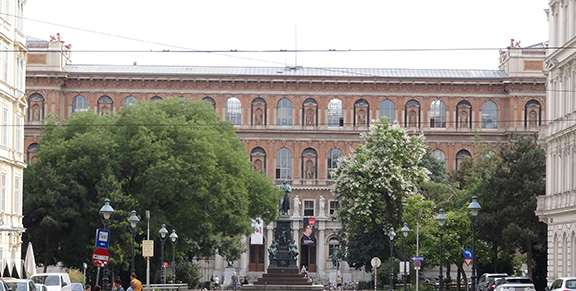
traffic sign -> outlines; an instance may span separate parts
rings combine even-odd
[[[96,267],[103,267],[107,265],[109,261],[109,257],[110,257],[109,253],[106,249],[102,248],[99,248],[94,251],[92,256],[92,260]]]
[[[410,260],[413,261],[423,261],[425,260],[424,257],[425,256],[412,256]]]
[[[420,268],[421,266],[421,261],[414,261],[414,267],[416,268]]]
[[[154,241],[152,240],[143,240],[142,243],[142,253],[143,257],[153,257],[154,255]]]
[[[381,265],[381,260],[377,257],[375,257],[371,259],[371,265],[372,267],[377,268]]]
[[[472,258],[464,258],[464,261],[467,267],[469,267],[471,263],[473,260]]]
[[[168,263],[166,262],[164,262],[163,265],[163,267],[168,267]]]
[[[110,232],[109,230],[97,229],[96,238],[96,247],[99,248],[103,248],[107,249],[109,244]]]
[[[463,254],[464,258],[469,259],[473,257],[473,251],[470,249],[465,249],[463,252]]]

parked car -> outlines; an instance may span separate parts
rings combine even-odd
[[[478,290],[481,291],[492,291],[492,289],[488,289],[488,285],[490,281],[491,280],[495,278],[501,278],[508,277],[508,274],[504,273],[485,273],[480,276],[478,283]]]
[[[35,282],[36,290],[37,291],[47,291],[47,289],[46,285],[42,284],[36,284]]]
[[[7,287],[13,291],[36,291],[36,287],[33,281],[29,279],[5,279],[4,282],[6,283]]]
[[[1,280],[0,281],[0,291],[9,291],[11,290],[4,281],[3,279]]]
[[[551,287],[546,287],[546,291],[553,291],[572,290],[576,289],[576,277],[560,277],[553,281],[553,283],[549,286]]]
[[[491,279],[487,286],[487,291],[493,291],[500,283],[504,278],[494,278],[492,279]]]
[[[82,283],[71,283],[71,287],[72,291],[84,291],[84,287]]]
[[[535,287],[531,279],[527,277],[507,277],[502,279],[500,282],[493,291],[535,291]]]
[[[69,275],[66,273],[43,273],[39,274],[31,275],[30,279],[34,281],[34,283],[42,284],[46,285],[48,291],[72,291],[71,281]]]

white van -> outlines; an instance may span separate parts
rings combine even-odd
[[[48,291],[72,291],[70,278],[67,273],[43,273],[39,274],[31,275],[30,279],[39,284],[44,284]]]

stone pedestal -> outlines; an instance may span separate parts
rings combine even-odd
[[[224,273],[222,278],[221,279],[221,284],[222,286],[226,286],[230,285],[231,281],[231,278],[235,269],[234,267],[227,267],[224,269]]]

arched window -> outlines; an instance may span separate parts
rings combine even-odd
[[[439,149],[435,149],[437,150],[432,151],[432,156],[439,161],[446,163],[446,157],[445,153],[441,150]]]
[[[315,126],[317,125],[318,117],[318,105],[316,101],[313,98],[309,98],[304,101],[302,109],[302,124],[306,126]]]
[[[256,171],[259,171],[266,172],[266,153],[264,149],[260,147],[255,147],[251,152],[250,157],[253,167]]]
[[[467,101],[466,100],[462,100],[457,104],[456,119],[457,120],[456,125],[457,128],[472,128],[472,124],[471,115],[472,108],[471,104]]]
[[[88,109],[88,103],[87,99],[83,96],[82,95],[78,95],[74,97],[72,101],[72,110],[73,114],[75,112],[87,111]]]
[[[104,95],[99,98],[97,102],[97,110],[98,114],[102,116],[109,112],[113,112],[113,101],[111,97]]]
[[[152,97],[151,97],[150,101],[159,101],[163,100],[162,97],[158,96],[154,96]]]
[[[469,151],[464,149],[463,149],[459,151],[458,152],[456,156],[456,170],[458,170],[463,162],[467,159],[473,158],[472,157]]]
[[[277,116],[276,125],[292,125],[292,114],[293,108],[292,103],[289,99],[285,98],[283,98],[278,101],[277,108]]]
[[[317,177],[317,151],[312,148],[306,148],[302,153],[302,158],[301,156],[302,162],[302,170],[301,168],[302,173],[302,177],[305,179],[316,179]]]
[[[539,127],[541,124],[541,107],[540,103],[536,100],[531,100],[526,103],[524,113],[525,111],[524,126],[527,128],[532,128]]]
[[[27,156],[27,160],[30,164],[31,163],[37,151],[38,145],[38,143],[33,143],[28,146],[26,156]]]
[[[327,178],[331,180],[331,173],[338,167],[339,159],[343,157],[343,153],[340,149],[336,148],[332,148],[334,149],[330,149],[327,155]]]
[[[286,148],[280,148],[276,154],[276,171],[275,175],[276,179],[292,179],[292,154],[290,150]]]
[[[497,128],[497,122],[498,116],[497,118],[498,111],[496,103],[492,101],[487,101],[482,105],[481,122],[481,127],[484,128],[489,129],[493,129]]]
[[[430,128],[446,128],[446,106],[444,102],[440,100],[436,100],[432,102],[430,109]]]
[[[138,102],[138,99],[135,97],[131,95],[127,96],[123,101],[123,105],[132,105]]]
[[[386,117],[388,122],[391,124],[395,121],[395,104],[390,100],[386,99],[379,104],[379,118]]]
[[[201,99],[203,100],[210,103],[214,109],[216,108],[216,104],[214,99],[208,96],[205,97]]]
[[[232,97],[227,100],[226,105],[226,109],[225,107],[226,112],[225,114],[226,120],[230,121],[235,125],[241,125],[241,103],[239,99],[235,97]]]
[[[341,127],[344,125],[343,116],[343,104],[341,100],[337,99],[333,99],[329,102],[328,107],[328,126],[337,126]]]
[[[411,100],[406,103],[405,108],[405,127],[420,127],[420,103],[415,100]]]

